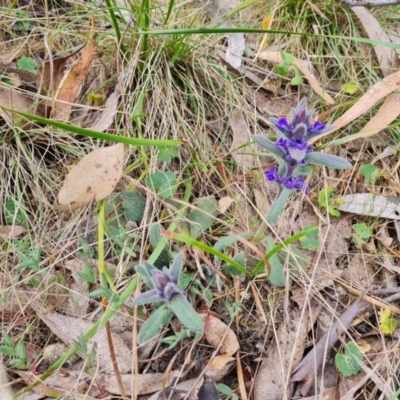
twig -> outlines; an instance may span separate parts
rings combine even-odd
[[[367,7],[372,7],[387,6],[400,4],[400,0],[387,0],[367,1],[363,1],[343,0],[338,0],[339,2],[347,5],[351,7],[356,7],[360,6]]]

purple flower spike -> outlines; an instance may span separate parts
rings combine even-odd
[[[297,107],[292,109],[292,118],[290,123],[285,117],[281,118],[270,118],[269,120],[283,135],[289,139],[302,139],[307,142],[313,137],[315,136],[333,129],[333,126],[326,125],[319,121],[311,122],[312,117],[314,113],[314,110],[308,110],[306,98],[302,98]]]

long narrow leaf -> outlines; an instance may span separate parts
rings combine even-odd
[[[155,146],[159,147],[172,146],[177,146],[183,144],[183,142],[179,140],[167,140],[149,139],[131,138],[113,135],[89,129],[76,126],[66,123],[59,122],[49,119],[31,114],[2,107],[6,110],[12,112],[25,118],[45,125],[49,125],[58,128],[77,134],[107,141],[129,144],[135,146]]]
[[[181,234],[177,234],[173,232],[167,231],[163,231],[163,235],[185,243],[191,245],[216,256],[222,260],[227,262],[246,275],[248,275],[248,271],[244,267],[234,260],[215,249],[209,246],[208,246],[201,242],[197,241],[186,235]]]

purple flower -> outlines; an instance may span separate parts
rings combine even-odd
[[[270,181],[275,181],[279,183],[280,178],[275,166],[264,172],[266,178]]]
[[[288,176],[280,177],[275,167],[272,167],[264,172],[266,178],[270,181],[274,181],[280,185],[283,185],[285,188],[293,190],[300,190],[304,192],[304,193],[308,193],[308,186],[304,180],[304,176]]]
[[[308,193],[308,186],[306,182],[305,183],[304,178],[303,176],[299,176],[295,177],[293,176],[289,176],[291,177],[287,177],[281,178],[281,182],[287,189],[291,189],[293,190],[295,189],[303,191],[304,193]]]
[[[306,142],[315,136],[333,129],[333,126],[328,126],[319,121],[311,122],[311,119],[314,113],[314,110],[308,110],[306,98],[303,98],[300,102],[297,107],[292,109],[292,118],[291,122],[288,122],[287,118],[270,118],[269,120],[283,135],[292,140],[297,139],[301,139]]]

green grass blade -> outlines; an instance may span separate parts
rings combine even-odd
[[[285,247],[294,242],[305,236],[318,233],[318,227],[314,226],[309,228],[308,228],[301,231],[287,239],[283,241],[279,244],[274,247],[274,248],[265,254],[266,258],[268,259],[281,250]],[[253,275],[256,276],[264,266],[264,262],[260,261],[256,266],[253,272]]]
[[[230,264],[240,271],[246,275],[248,275],[248,271],[244,267],[234,260],[215,249],[186,235],[181,234],[177,234],[173,232],[168,231],[164,231],[162,234],[166,236],[190,245],[216,256],[222,260]]]
[[[25,118],[45,125],[49,125],[58,128],[77,134],[107,141],[129,144],[135,146],[154,146],[158,147],[171,146],[178,146],[184,143],[179,140],[163,140],[153,139],[131,138],[109,134],[89,129],[71,125],[69,124],[56,121],[27,113],[4,108],[5,109]]]

